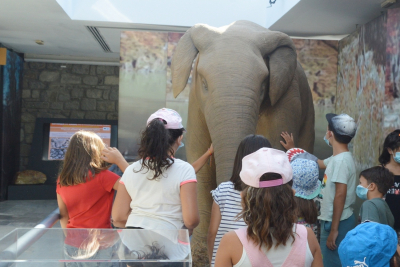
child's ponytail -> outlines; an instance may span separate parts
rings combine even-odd
[[[141,139],[140,146],[138,152],[138,156],[143,160],[141,169],[137,172],[141,171],[145,168],[154,171],[154,176],[150,179],[153,180],[159,178],[162,174],[164,170],[168,169],[174,162],[173,156],[174,152],[172,148],[173,143],[183,134],[183,129],[166,129],[165,126],[166,122],[161,119],[153,119],[148,125],[141,135]]]

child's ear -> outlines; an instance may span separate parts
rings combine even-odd
[[[378,189],[376,184],[375,183],[371,183],[370,186],[370,190],[373,190]]]

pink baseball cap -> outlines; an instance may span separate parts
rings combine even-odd
[[[149,117],[147,121],[147,125],[152,121],[155,119],[161,119],[165,121],[166,122],[165,127],[167,129],[184,129],[184,128],[182,124],[182,119],[178,112],[174,110],[166,108],[163,108],[158,110]]]
[[[292,180],[293,175],[292,168],[290,164],[287,156],[285,152],[278,150],[270,148],[262,148],[257,151],[244,157],[242,160],[242,169],[240,173],[241,179],[245,184],[255,188],[260,188],[273,187],[285,184]],[[269,181],[260,181],[260,177],[266,173],[275,173],[279,174],[283,178]]]

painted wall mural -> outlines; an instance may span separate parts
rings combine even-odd
[[[383,108],[384,118],[383,126],[386,134],[387,134],[394,130],[400,128],[400,9],[390,9],[387,14],[386,41],[386,52],[385,99]]]
[[[394,130],[400,128],[400,94],[399,90],[400,82],[400,9],[389,9],[387,13],[364,25],[355,32],[339,42],[338,81],[336,109],[337,113],[345,112],[354,117],[358,124],[357,134],[353,141],[353,154],[358,172],[377,164],[383,141],[387,134]]]
[[[0,200],[5,200],[7,196],[7,187],[13,180],[19,166],[19,144],[21,109],[21,93],[23,69],[23,60],[19,55],[14,52],[7,50],[6,66],[0,66],[0,95],[2,106],[0,120],[0,135],[1,139],[0,146],[0,169],[1,173],[0,182]]]
[[[148,116],[158,108],[165,107],[177,110],[183,116],[183,125],[186,126],[191,77],[184,91],[175,99],[172,93],[171,71],[170,66],[173,53],[178,42],[184,33],[170,32],[156,32],[126,31],[121,34],[120,76],[119,141],[119,148],[131,161],[136,157],[137,145],[139,138],[139,133],[144,127]],[[297,50],[298,58],[305,71],[311,88],[316,112],[316,133],[315,152],[317,156],[327,157],[331,152],[322,139],[326,129],[325,113],[334,111],[337,69],[337,41],[330,41],[293,39]],[[186,159],[185,150],[181,148],[176,157]]]
[[[301,39],[293,39],[297,52],[297,57],[303,68],[307,77],[312,94],[315,113],[315,133],[314,154],[320,158],[328,158],[332,153],[331,148],[326,145],[323,139],[327,129],[327,122],[325,116],[326,113],[334,112],[337,82],[336,78],[337,74],[338,41],[315,40]]]

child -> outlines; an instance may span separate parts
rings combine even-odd
[[[114,192],[118,187],[119,176],[107,170],[107,163],[101,159],[101,152],[105,147],[103,142],[97,134],[87,131],[79,131],[71,137],[65,157],[63,167],[58,179],[56,192],[58,204],[60,211],[60,222],[62,228],[111,228],[110,218]]]
[[[312,230],[296,223],[296,206],[294,198],[294,193],[291,187],[292,181],[292,169],[285,153],[271,148],[261,148],[261,149],[243,158],[240,177],[246,188],[241,192],[243,209],[240,215],[248,226],[225,234],[217,251],[215,266],[235,266],[239,267],[256,266],[268,266],[299,267],[322,266],[322,258],[318,242]]]
[[[381,155],[379,157],[379,162],[387,169],[394,174],[394,182],[389,189],[386,194],[385,200],[391,210],[395,220],[394,225],[395,230],[399,236],[400,230],[400,172],[400,130],[398,129],[388,134],[384,141]],[[400,244],[400,238],[399,241]]]
[[[240,193],[242,185],[239,175],[242,167],[242,158],[254,152],[263,147],[271,147],[270,142],[265,137],[258,135],[249,135],[243,139],[238,148],[235,159],[232,176],[228,182],[221,183],[215,190],[211,191],[213,199],[214,199],[212,209],[210,222],[207,239],[208,254],[211,266],[214,266],[216,253],[221,239],[223,235],[231,230],[235,230],[246,225],[242,219],[236,219],[237,216],[242,210]]]
[[[337,266],[353,266],[368,267],[366,266],[375,267],[382,267],[397,266],[391,263],[392,259],[395,258],[397,247],[397,234],[392,228],[386,225],[373,222],[367,222],[359,225],[349,232],[341,243],[338,249],[341,263],[342,265]]]
[[[94,228],[111,228],[111,222],[110,217],[114,194],[114,190],[118,189],[119,176],[106,169],[109,167],[106,162],[101,159],[101,152],[105,147],[103,141],[96,133],[87,131],[78,131],[71,137],[65,157],[63,166],[57,182],[57,200],[60,212],[60,223],[62,228],[92,228],[89,230],[70,230],[66,232],[65,247],[66,259],[77,259],[81,257],[84,259],[93,259],[100,258],[110,260],[115,249],[114,245],[115,235],[113,231],[103,231]],[[85,264],[67,262],[65,266],[84,266]],[[83,249],[89,240],[93,246],[89,250]],[[110,266],[109,264],[103,263],[97,266]],[[124,166],[119,167],[124,171]]]
[[[356,192],[358,197],[366,201],[361,205],[360,213],[361,223],[368,222],[375,222],[388,225],[392,227],[394,226],[394,218],[392,214],[388,205],[383,198],[386,193],[393,184],[394,182],[393,174],[388,170],[381,166],[377,166],[365,170],[360,173],[360,183],[357,187]]]
[[[197,182],[194,168],[187,162],[174,158],[175,153],[182,144],[184,129],[181,116],[175,111],[171,109],[163,108],[152,114],[147,121],[147,125],[142,133],[138,154],[141,159],[127,167],[121,179],[118,191],[113,205],[112,216],[116,227],[151,229],[175,230],[186,228],[191,232],[199,223],[199,215],[197,201]],[[108,159],[111,163],[128,164],[117,150],[112,150],[120,155],[112,160]]]
[[[322,201],[321,204],[321,213],[318,218],[321,224],[320,244],[322,244],[321,249],[323,256],[324,266],[340,266],[340,261],[337,248],[348,232],[355,227],[355,219],[352,206],[355,201],[356,170],[353,158],[351,152],[349,152],[348,145],[356,133],[356,124],[353,118],[346,114],[327,114],[326,117],[328,124],[327,132],[324,139],[327,144],[333,148],[333,156],[323,161],[317,160],[319,167],[323,169],[326,168],[321,188]],[[293,138],[288,133],[282,133],[282,137],[285,139],[286,143],[281,142],[286,149],[294,148]]]
[[[296,148],[286,151],[293,171],[293,190],[295,190],[295,199],[297,210],[298,224],[302,224],[312,229],[317,237],[318,239],[318,224],[317,222],[318,212],[316,204],[314,200],[319,195],[321,182],[319,180],[319,175],[318,164],[313,160],[307,159],[312,155],[301,149]]]

